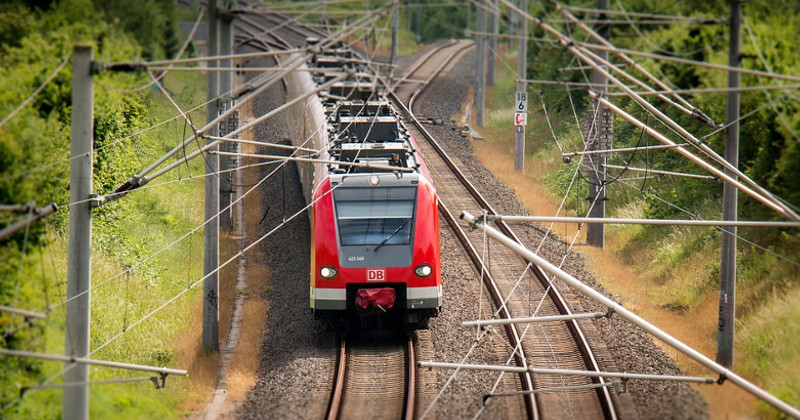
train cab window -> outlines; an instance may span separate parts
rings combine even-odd
[[[372,187],[370,188],[340,188],[333,191],[338,222],[340,243],[344,246],[410,245],[411,241],[411,234],[413,226],[414,205],[416,196],[416,187],[394,187],[386,188]]]

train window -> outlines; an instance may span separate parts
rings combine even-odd
[[[412,221],[413,217],[416,189],[412,187],[396,187],[392,188],[340,188],[334,191],[334,196],[341,244],[346,246],[381,245],[406,245],[410,244],[413,225]]]

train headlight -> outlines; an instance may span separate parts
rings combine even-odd
[[[338,273],[336,269],[332,267],[328,266],[323,266],[320,270],[320,274],[323,278],[327,279],[331,279],[337,276]]]
[[[419,277],[427,277],[431,275],[432,273],[432,267],[426,264],[422,264],[415,268],[414,273]]]

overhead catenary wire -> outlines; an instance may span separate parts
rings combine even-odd
[[[599,65],[596,61],[604,61],[595,54],[584,48],[579,48],[575,42],[567,38],[558,31],[537,19],[532,17],[526,13],[522,12],[524,17],[533,21],[542,28],[560,39],[561,43],[573,54],[605,76],[611,82],[629,94],[629,96],[666,124],[692,143],[719,164],[733,173],[744,183],[748,185],[755,194],[755,198],[774,210],[791,219],[800,219],[800,215],[784,204],[770,192],[759,185],[749,177],[718,154],[662,112],[639,96],[636,95],[620,81]],[[509,4],[507,0],[498,0],[505,4]],[[609,104],[605,99],[599,98],[602,102]],[[729,182],[730,177],[722,178]],[[679,152],[684,149],[677,149]]]
[[[202,128],[198,130],[198,134],[203,133],[208,130],[220,121],[228,117],[237,109],[281,79],[292,70],[299,67],[311,58],[313,54],[306,54],[294,60],[291,65],[287,66],[286,70],[275,75],[267,82],[261,85],[216,118],[208,123]],[[182,150],[188,143],[197,138],[196,134],[187,138],[168,152],[132,177],[116,189],[115,192],[121,192],[133,189],[146,182],[145,176],[162,164],[170,157]],[[358,29],[357,25],[363,25],[372,23],[377,18],[378,14],[376,11],[357,21],[354,25],[356,29],[350,28],[341,31],[333,35],[319,45],[318,48],[323,48],[336,40],[347,36]],[[205,147],[210,148],[216,146],[217,142],[211,142]],[[239,133],[235,132],[228,135],[232,136]],[[163,170],[158,172],[159,175],[165,171]],[[238,131],[242,131],[242,126]],[[172,169],[171,165],[168,169]]]
[[[794,82],[800,82],[800,76],[789,75],[766,71],[755,70],[739,67],[732,67],[725,65],[699,61],[651,53],[644,52],[616,47],[611,47],[590,43],[576,42],[577,46],[595,50],[601,50],[653,59],[653,60],[664,61],[729,72],[735,72],[744,74]]]
[[[490,236],[516,252],[528,260],[535,263],[542,268],[566,283],[575,290],[604,306],[614,311],[616,315],[633,323],[671,347],[679,351],[706,368],[720,375],[720,382],[726,380],[732,382],[740,388],[787,414],[800,418],[800,411],[743,378],[734,372],[718,364],[701,353],[693,349],[617,303],[583,283],[539,256],[523,247],[464,211],[462,218],[467,222],[487,231]]]
[[[693,220],[705,220],[696,213],[690,211],[660,196],[649,190],[644,190],[627,182],[624,180],[619,180],[619,183],[633,189],[639,190],[643,194],[648,197],[650,197],[693,218]],[[796,261],[784,255],[778,253],[768,248],[746,238],[737,233],[736,236],[737,240],[742,241],[760,250],[781,260],[797,267],[800,267],[800,261]],[[721,231],[718,227],[717,229]]]
[[[329,81],[319,87],[315,91],[302,95],[259,117],[231,132],[225,135],[231,137],[251,128],[287,109],[305,99],[312,94],[324,89],[348,76],[344,74]],[[189,160],[198,156],[217,146],[221,141],[217,140],[213,140],[185,157],[185,159],[174,162],[161,169],[155,171],[150,176],[137,178],[137,185],[142,185],[184,164],[184,161]],[[115,192],[131,191],[134,187]],[[189,136],[194,140],[199,136]]]
[[[633,92],[638,95],[643,96],[674,93],[683,94],[696,94],[717,93],[740,92],[751,92],[781,90],[800,90],[800,84],[795,84],[791,85],[770,85],[735,87],[737,88],[723,87],[693,88],[685,89],[658,90],[652,91],[639,91]],[[617,96],[627,96],[627,94],[623,92],[610,92],[605,94],[610,97]]]
[[[693,21],[698,19],[714,23],[724,23],[726,20],[719,18],[699,18],[675,15],[670,15],[647,13],[636,12],[618,11],[610,9],[600,9],[581,7],[561,4],[562,9],[578,12],[596,14],[603,14],[611,16],[636,17],[641,18],[667,20],[686,20]]]
[[[180,59],[192,41],[203,19],[205,13],[205,9],[200,11],[200,12],[189,34],[179,50],[176,54],[174,60]],[[129,93],[141,91],[150,87],[154,84],[159,82],[163,79],[174,64],[175,63],[170,62],[169,66],[155,79],[140,87],[129,90]]]
[[[662,94],[656,94],[659,98],[672,105],[686,114],[693,116],[706,115],[674,92],[670,94],[679,104],[676,103]],[[625,62],[634,68],[663,90],[670,90],[670,87],[657,78],[625,54],[614,52],[617,55]],[[574,23],[593,38],[597,42],[606,46],[613,46],[610,42],[588,26],[573,16],[568,11],[561,9],[566,18]],[[653,92],[655,89],[634,78],[627,73],[608,61],[598,56],[592,57],[597,62],[601,62],[627,79],[649,91]],[[713,121],[706,117],[704,122],[710,125],[714,125]]]
[[[717,176],[719,178],[733,185],[738,189],[748,195],[775,211],[792,220],[800,220],[800,216],[780,203],[769,199],[763,195],[729,176],[725,173],[709,164],[683,148],[675,148],[674,150],[698,165]],[[597,98],[601,103],[631,123],[639,128],[647,131],[650,136],[666,144],[677,144],[657,131],[649,127],[631,115],[602,98]]]
[[[749,38],[758,56],[759,60],[767,71],[772,72],[772,69],[769,63],[765,58],[757,42],[754,34],[750,26],[749,21],[743,14],[742,19]],[[780,122],[796,140],[800,141],[800,136],[787,120],[786,117],[777,107],[772,101],[772,97],[768,91],[764,91],[765,95],[770,103],[772,104],[771,107],[778,117]],[[784,88],[793,90],[800,89],[800,85],[792,85],[795,87],[785,86],[784,84]]]
[[[31,207],[27,216],[23,219],[15,223],[0,230],[0,241],[12,235],[20,230],[28,228],[32,224],[56,212],[60,207],[55,203],[51,203],[50,205],[40,208]]]
[[[68,58],[63,59],[61,63],[45,80],[35,91],[10,113],[0,121],[0,128],[21,111],[35,99],[61,72],[70,60],[69,56]]]

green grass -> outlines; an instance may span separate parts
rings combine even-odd
[[[741,373],[791,405],[800,405],[800,268],[741,240],[738,247],[737,292],[736,373]],[[704,305],[715,304],[719,282],[720,233],[714,228],[614,225],[606,227],[607,248],[616,253],[648,285],[650,303],[686,315],[688,321]],[[563,196],[573,173],[577,158],[569,165],[560,164],[560,153],[541,108],[541,102],[534,88],[528,88],[528,124],[526,131],[526,176],[543,181],[556,197]],[[487,100],[486,129],[496,133],[509,133],[511,126],[511,95],[516,74],[499,64],[497,85]],[[739,229],[739,234],[794,261],[800,260],[800,235],[793,231],[754,229]],[[610,201],[606,207],[608,217],[638,218],[647,216],[652,202],[641,198],[640,190],[613,184],[609,188]],[[551,123],[564,151],[579,150],[583,144],[571,110],[555,113],[548,109]],[[720,219],[720,204],[701,197],[691,209],[706,219]],[[580,194],[572,192],[566,204],[581,215],[585,209],[585,182]],[[487,139],[505,148],[513,147],[513,136],[501,134]],[[779,417],[777,412],[763,403],[761,409],[764,417]],[[681,188],[672,188],[671,194],[664,197],[669,200],[680,199]],[[747,219],[747,210],[743,209],[741,218]]]
[[[92,259],[92,283],[98,287],[92,292],[91,349],[96,349],[123,330],[124,334],[91,357],[98,359],[156,366],[187,368],[176,364],[176,342],[189,328],[191,310],[197,305],[202,284],[137,326],[131,325],[202,277],[203,240],[201,230],[126,274],[105,282],[126,269],[131,262],[138,261],[164,247],[203,222],[203,177],[130,193],[119,200],[125,202],[112,231],[103,233],[106,240],[124,244],[124,251],[115,250],[111,256],[101,244],[94,243]],[[181,404],[192,391],[190,381],[181,377],[168,377],[166,388],[157,390],[151,382],[93,386],[90,391],[91,417],[96,419],[135,418],[178,418],[185,415]],[[64,299],[66,277],[67,237],[51,232],[51,244],[40,253],[29,255],[25,286],[40,292],[29,291],[26,295],[37,296],[29,307],[45,307],[43,277],[47,284],[49,302],[52,307]],[[30,391],[12,411],[3,413],[6,418],[59,418],[62,389]],[[142,164],[149,163],[183,139],[183,120],[167,124],[135,140],[137,156]],[[187,75],[168,75],[166,86],[177,94],[182,108],[188,109],[204,101],[204,76],[192,73]],[[60,355],[64,350],[64,308],[58,306],[46,321],[46,340],[33,350]],[[162,121],[178,113],[161,94],[152,94],[149,118],[153,124]],[[152,376],[143,372],[91,367],[90,378],[94,381]],[[152,184],[188,177],[188,171],[196,175],[204,173],[201,159],[156,180]],[[63,367],[61,363],[43,362],[41,366],[43,378],[58,373]],[[202,110],[193,114],[193,120],[201,124],[205,118]]]
[[[760,379],[763,387],[780,398],[796,406],[800,400],[800,384],[797,380],[800,376],[800,353],[798,349],[798,337],[800,337],[800,288],[795,288],[783,295],[774,294],[754,313],[749,316],[746,322],[740,323],[736,338],[739,354],[737,358],[743,362],[740,367],[746,374]],[[778,412],[764,404],[760,407],[766,417],[779,418]]]

